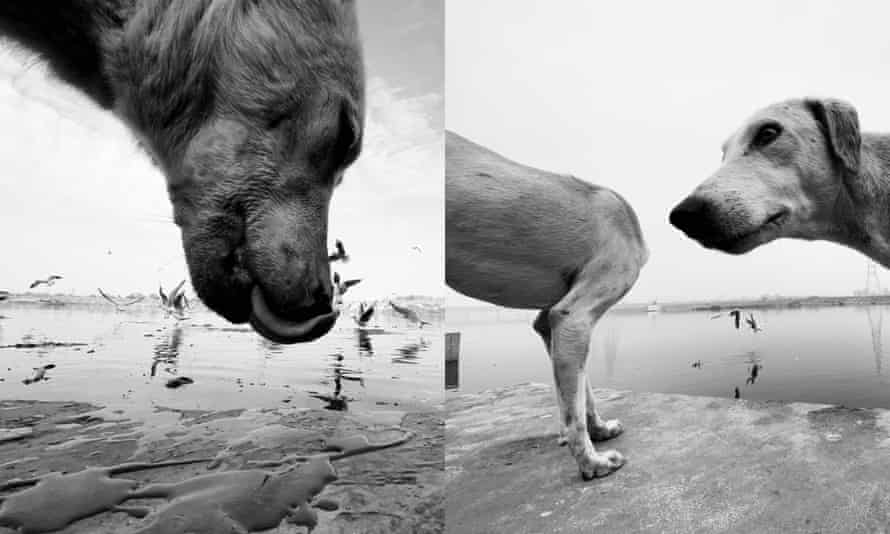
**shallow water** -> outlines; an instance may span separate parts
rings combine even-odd
[[[751,310],[763,331],[753,332],[743,321],[738,331],[726,311],[712,320],[713,312],[643,313],[613,312],[604,317],[595,330],[587,371],[594,386],[643,391],[731,397],[738,386],[741,398],[841,404],[858,407],[890,407],[890,365],[884,347],[890,326],[890,308],[877,306],[779,310]],[[505,310],[476,310],[456,308],[447,310],[448,331],[461,331],[459,392],[471,392],[529,381],[552,383],[551,368],[542,342],[530,327],[536,312]],[[762,366],[751,384],[751,368],[756,364]],[[702,363],[698,369],[691,365],[700,359]]]
[[[438,324],[419,330],[405,325],[403,321],[383,316],[379,319],[381,328],[367,333],[357,330],[349,318],[343,317],[329,335],[309,344],[280,345],[263,340],[246,325],[232,325],[209,312],[193,312],[188,320],[177,322],[154,310],[115,312],[105,307],[49,307],[5,302],[0,307],[0,345],[48,342],[86,343],[86,346],[15,349],[0,349],[0,398],[78,401],[121,407],[130,416],[160,408],[219,410],[284,406],[313,408],[324,407],[362,413],[397,409],[404,410],[442,400],[441,330]],[[35,375],[34,368],[55,364],[44,380],[27,385],[21,381]],[[195,382],[175,389],[164,387],[169,379],[179,376],[189,377]]]

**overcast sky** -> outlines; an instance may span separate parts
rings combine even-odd
[[[53,290],[91,294],[98,287],[117,293],[155,291],[159,282],[170,287],[187,274],[178,229],[173,225],[163,177],[136,147],[130,135],[112,116],[99,110],[78,93],[48,78],[44,69],[27,56],[4,51],[0,56],[0,248],[0,289],[23,292],[33,279],[55,273],[66,277]],[[359,3],[359,18],[364,39],[368,82],[368,110],[363,153],[333,197],[329,238],[342,239],[353,261],[336,267],[345,278],[364,278],[364,282],[351,290],[350,297],[363,298],[413,293],[441,296],[444,276],[443,261],[443,10],[441,0],[377,0]]]
[[[704,249],[668,224],[668,211],[720,165],[722,141],[757,109],[788,97],[829,96],[846,99],[856,105],[864,131],[890,131],[890,41],[886,28],[890,5],[876,1],[846,3],[827,0],[720,2],[677,0],[669,2],[590,2],[586,0],[560,0],[558,10],[546,0],[448,0],[446,18],[446,127],[522,163],[569,174],[613,188],[627,198],[638,214],[652,256],[626,301],[735,297],[779,293],[789,295],[845,295],[865,285],[866,257],[831,243],[779,240],[740,257]],[[470,303],[449,291],[447,303]],[[890,286],[890,273],[879,268],[881,283]]]

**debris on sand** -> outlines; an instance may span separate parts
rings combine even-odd
[[[114,475],[149,469],[190,464],[209,461],[207,458],[153,463],[130,463],[101,468],[93,467],[72,474],[53,473],[30,479],[16,479],[0,485],[0,492],[27,486],[33,487],[4,497],[0,506],[0,526],[11,528],[23,533],[36,534],[52,532],[64,529],[74,521],[113,509],[117,505],[131,497],[131,491],[140,484],[134,480],[110,478]]]
[[[56,368],[56,364],[48,364],[41,367],[34,368],[35,374],[33,377],[22,380],[23,384],[27,385],[49,379],[46,376],[46,371]]]
[[[176,377],[171,379],[166,382],[165,387],[173,389],[181,387],[181,386],[194,383],[194,380],[188,377],[182,376],[180,377]]]
[[[9,292],[4,290],[0,290],[0,302],[9,298]]]

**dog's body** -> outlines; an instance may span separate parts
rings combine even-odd
[[[857,113],[851,105],[834,99],[795,99],[772,105],[756,113],[725,143],[723,166],[671,212],[670,222],[704,246],[734,254],[742,254],[778,238],[791,238],[832,241],[859,251],[885,266],[890,268],[890,135],[860,133]]]
[[[10,0],[0,2],[0,35],[41,56],[59,79],[80,89],[101,107],[112,111],[127,124],[165,174],[176,223],[180,228],[193,286],[206,305],[233,323],[249,322],[266,337],[284,343],[312,340],[326,333],[335,322],[327,247],[327,218],[330,198],[344,171],[359,155],[364,121],[364,67],[353,0],[265,0],[257,3],[238,0]]]
[[[541,310],[533,326],[542,337],[552,360],[562,431],[585,479],[606,475],[623,466],[624,458],[616,451],[596,452],[591,441],[613,438],[623,431],[618,421],[603,421],[595,410],[592,391],[585,372],[591,332],[599,318],[631,289],[649,255],[633,209],[616,193],[569,176],[558,175],[512,162],[451,132],[446,132],[446,283],[465,295],[502,306]]]

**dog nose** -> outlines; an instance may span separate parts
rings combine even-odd
[[[690,196],[685,199],[672,210],[669,216],[669,220],[671,224],[691,237],[702,234],[709,219],[710,204],[701,198]]]

